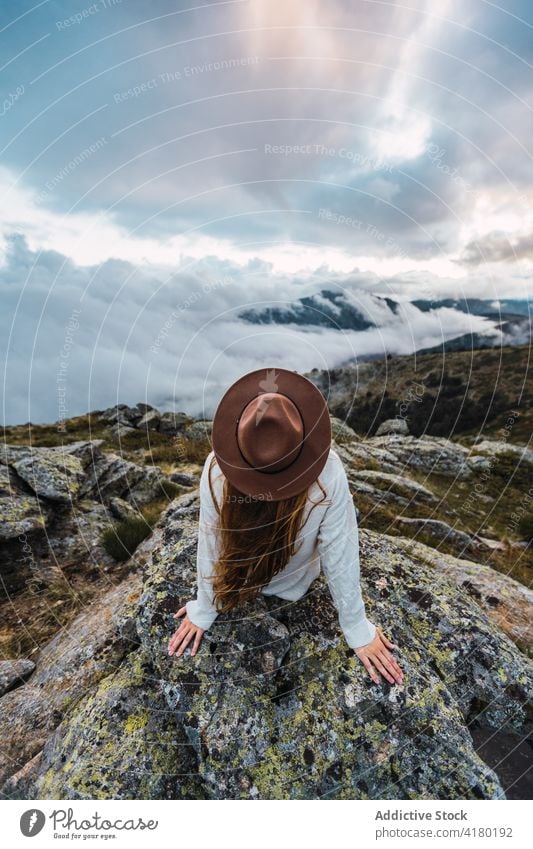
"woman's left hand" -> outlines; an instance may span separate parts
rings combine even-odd
[[[200,645],[202,637],[205,631],[192,623],[186,614],[185,617],[178,628],[170,639],[168,646],[168,655],[174,655],[181,656],[186,648],[192,640],[194,640],[191,651],[191,656],[195,655]],[[187,613],[185,605],[173,615],[176,618]]]
[[[376,633],[374,639],[369,643],[354,650],[356,654],[363,664],[374,682],[379,684],[380,680],[379,671],[391,685],[395,683],[403,684],[403,673],[399,665],[391,653],[390,649],[397,648],[383,633],[379,627],[376,627]]]

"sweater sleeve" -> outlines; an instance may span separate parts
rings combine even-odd
[[[329,488],[330,503],[325,510],[318,531],[318,544],[321,566],[329,586],[333,601],[338,612],[339,622],[348,644],[353,649],[362,647],[373,640],[376,633],[376,626],[367,619],[360,584],[359,539],[357,517],[346,474],[342,462],[339,457],[335,465],[335,472]]]
[[[197,570],[197,598],[186,603],[187,614],[190,621],[195,625],[205,630],[209,629],[218,615],[213,602],[213,591],[211,581],[207,579],[212,575],[213,566],[216,561],[219,541],[218,522],[218,514],[210,491],[208,479],[208,471],[212,455],[210,452],[204,465],[200,481],[200,504],[196,566]]]

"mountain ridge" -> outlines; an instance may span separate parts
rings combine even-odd
[[[505,299],[498,302],[503,311],[497,309],[495,300],[474,298],[425,300],[421,299],[406,301],[347,288],[326,288],[279,305],[260,308],[249,307],[239,313],[239,319],[252,324],[295,325],[301,329],[318,327],[332,330],[365,332],[374,329],[396,327],[401,335],[405,322],[414,322],[417,313],[406,314],[407,305],[419,313],[420,320],[426,314],[441,311],[452,311],[484,320],[486,331],[463,332],[445,331],[444,325],[450,318],[449,313],[442,316],[441,331],[449,337],[434,345],[422,345],[414,350],[421,353],[440,349],[453,350],[459,346],[477,348],[524,344],[531,339],[531,317],[530,302],[522,299]],[[391,346],[384,353],[400,353]],[[383,354],[383,348],[375,354]]]

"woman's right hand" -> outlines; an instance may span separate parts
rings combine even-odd
[[[170,639],[168,646],[168,653],[171,657],[174,653],[178,657],[182,655],[188,644],[193,640],[193,644],[191,650],[191,655],[194,656],[199,648],[205,629],[202,629],[192,623],[186,614],[179,627]],[[175,619],[187,613],[186,606],[184,606],[173,615]]]
[[[379,684],[381,680],[377,671],[381,672],[389,683],[403,683],[403,673],[399,665],[389,650],[389,649],[398,647],[386,638],[379,627],[376,627],[376,635],[372,641],[354,650],[356,654],[363,664],[374,682]]]

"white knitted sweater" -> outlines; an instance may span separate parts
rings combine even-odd
[[[273,595],[296,603],[307,591],[322,569],[338,613],[339,623],[350,648],[358,648],[372,641],[377,627],[367,619],[360,586],[359,543],[357,518],[343,463],[335,450],[330,448],[329,456],[319,479],[326,491],[328,497],[322,502],[323,495],[316,481],[310,486],[303,516],[303,524],[297,538],[297,550],[282,570],[260,591],[266,595]],[[218,552],[218,514],[212,499],[207,476],[213,452],[209,453],[204,465],[200,483],[200,507],[197,558],[197,598],[186,603],[187,614],[192,623],[207,631],[218,615],[213,603],[212,587],[209,580]],[[219,505],[222,499],[223,473],[215,460],[211,474],[212,486]]]

